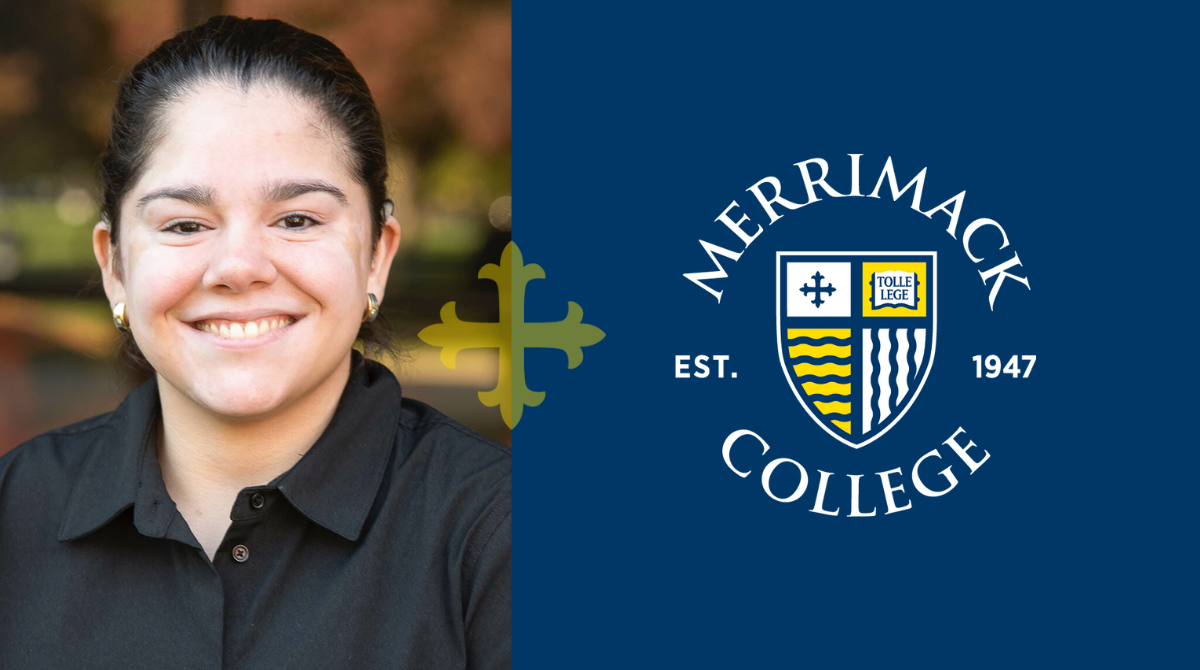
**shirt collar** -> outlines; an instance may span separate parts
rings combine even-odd
[[[357,540],[382,482],[399,426],[401,399],[399,383],[387,368],[353,351],[349,378],[331,422],[316,442],[292,468],[273,481],[290,503],[310,520],[351,541]],[[166,491],[157,456],[157,429],[160,407],[156,378],[152,378],[132,391],[113,414],[87,459],[74,486],[60,527],[59,540],[74,540],[103,527],[132,505],[135,525],[143,535],[176,539],[198,547]]]
[[[392,455],[401,416],[401,388],[394,375],[384,366],[353,351],[350,376],[332,420],[317,441],[293,467],[273,482],[294,507],[314,522],[352,541],[357,540],[375,499]]]

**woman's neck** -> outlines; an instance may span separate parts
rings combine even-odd
[[[229,515],[238,492],[245,487],[265,484],[292,467],[316,441],[331,421],[349,376],[351,357],[349,353],[332,375],[306,395],[265,415],[250,417],[229,417],[213,413],[181,392],[160,376],[158,382],[162,413],[159,436],[159,460],[166,489],[211,559],[230,524]]]

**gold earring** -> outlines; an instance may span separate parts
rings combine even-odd
[[[379,303],[377,297],[372,293],[367,293],[368,305],[362,320],[363,323],[374,321],[378,315],[379,309]]]
[[[124,302],[119,302],[113,306],[112,311],[114,323],[118,330],[125,332],[131,332],[126,317],[126,307]]]

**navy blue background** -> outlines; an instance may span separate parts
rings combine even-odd
[[[1195,244],[1194,52],[1185,17],[1140,4],[1137,14],[1006,6],[995,10],[731,6],[648,9],[640,3],[575,6],[517,4],[514,29],[517,244],[548,275],[527,287],[526,319],[560,320],[570,299],[608,335],[571,371],[558,350],[527,351],[527,383],[548,395],[516,428],[515,666],[524,668],[1073,665],[1124,665],[1177,659],[1195,628],[1192,407],[1195,400],[1190,306],[1182,297]],[[935,250],[939,261],[937,358],[921,396],[891,433],[859,451],[835,442],[805,414],[786,383],[775,352],[774,257],[778,250]],[[947,216],[926,217],[910,209],[911,197],[822,199],[771,224],[747,188],[767,175],[781,179],[787,199],[806,200],[796,162],[819,156],[829,162],[834,189],[849,191],[849,153],[862,153],[861,191],[869,193],[890,155],[901,186],[927,166],[923,210],[967,190],[957,241],[946,234]],[[978,271],[1010,257],[993,254],[977,267],[961,249],[961,230],[981,216],[1003,223],[1032,290],[1008,279],[991,310]],[[765,231],[713,286],[725,292],[720,303],[681,275],[712,268],[698,239],[741,251],[742,244],[715,219],[734,199]],[[811,479],[805,497],[787,505],[768,499],[758,480],[767,462],[782,456],[803,463]],[[729,354],[737,379],[675,379],[676,354]],[[975,379],[975,355],[1038,355],[1030,379]],[[913,490],[909,473],[919,456],[941,447],[921,471],[931,488],[945,486],[936,472],[952,464],[960,485],[942,498],[925,498]],[[992,457],[973,475],[942,442],[959,427]],[[721,442],[736,429],[752,429],[772,446],[765,458],[749,437],[734,447],[735,464],[754,473],[739,479],[721,460]],[[911,509],[888,516],[877,472],[899,467]],[[825,507],[842,507],[838,518],[811,513],[820,470],[833,472]],[[847,474],[863,474],[863,507],[876,517],[850,519]],[[796,484],[784,466],[771,483],[781,498]],[[981,251],[996,245],[987,229],[973,241]]]

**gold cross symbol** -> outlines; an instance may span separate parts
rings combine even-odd
[[[549,348],[561,350],[567,354],[569,370],[576,368],[583,360],[582,347],[594,345],[605,337],[605,333],[595,326],[582,323],[583,309],[577,304],[569,301],[567,317],[559,322],[525,322],[524,317],[526,284],[532,279],[545,279],[544,270],[536,264],[524,265],[520,249],[511,241],[503,252],[500,265],[488,264],[481,269],[478,276],[496,283],[499,293],[499,321],[492,323],[467,322],[457,319],[455,301],[444,304],[440,315],[442,322],[424,328],[417,336],[428,344],[442,348],[440,357],[443,364],[454,370],[458,351],[480,347],[499,349],[499,378],[496,388],[479,394],[480,401],[489,408],[500,404],[503,419],[510,428],[514,428],[521,418],[524,406],[537,407],[544,399],[546,393],[529,390],[525,382],[524,353],[527,348]]]

